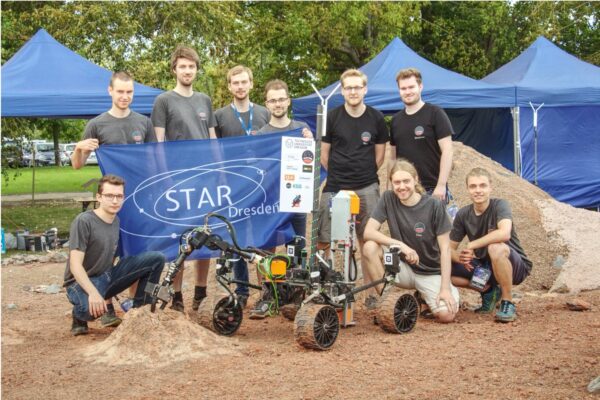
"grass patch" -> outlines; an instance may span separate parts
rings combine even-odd
[[[2,227],[6,232],[10,232],[14,234],[17,230],[27,230],[31,233],[42,233],[49,229],[54,227],[58,228],[58,237],[63,238],[68,237],[70,226],[72,221],[81,211],[81,207],[79,203],[73,202],[37,202],[32,207],[31,202],[22,202],[24,203],[11,204],[3,203],[1,209]]]
[[[81,185],[92,179],[98,179],[102,176],[99,167],[95,166],[86,166],[79,170],[76,170],[68,166],[62,167],[51,166],[45,167],[36,167],[35,176],[35,193],[49,193],[56,192],[60,193],[69,192],[79,192],[86,191],[95,192],[96,187],[92,186],[85,190]],[[9,174],[8,182],[3,176],[1,186],[3,195],[20,194],[30,194],[32,189],[32,168],[23,168],[16,170],[11,169],[6,172]],[[16,177],[14,171],[18,171],[19,173]]]

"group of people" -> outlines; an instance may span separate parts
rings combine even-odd
[[[482,286],[482,307],[477,311],[491,313],[501,299],[501,306],[495,317],[500,321],[512,321],[517,317],[511,294],[512,285],[520,283],[531,272],[531,264],[520,246],[512,221],[510,207],[506,201],[490,197],[492,180],[490,173],[477,167],[465,178],[473,204],[460,209],[453,224],[445,209],[448,198],[447,184],[452,164],[452,126],[443,109],[422,101],[423,84],[418,69],[407,69],[399,72],[396,81],[405,107],[392,118],[390,134],[382,113],[364,103],[368,78],[360,70],[350,69],[341,74],[341,82],[344,104],[330,111],[327,117],[327,129],[321,143],[321,163],[329,173],[320,199],[318,248],[326,250],[330,242],[329,200],[340,190],[353,190],[360,199],[360,211],[356,223],[365,284],[383,275],[382,248],[397,246],[405,256],[406,264],[396,278],[398,286],[415,289],[423,303],[422,316],[430,315],[442,322],[452,321],[458,310],[459,297],[456,286],[468,287],[477,268],[488,267],[492,278]],[[108,88],[112,101],[112,108],[89,122],[71,157],[73,168],[82,168],[90,154],[102,145],[133,144],[162,141],[216,139],[225,137],[266,134],[302,128],[303,137],[314,138],[306,123],[289,119],[288,112],[291,103],[287,83],[274,79],[265,85],[265,107],[250,101],[253,79],[252,70],[240,64],[227,72],[227,85],[232,97],[231,103],[213,112],[211,97],[192,89],[200,66],[196,50],[180,46],[172,53],[170,68],[176,80],[175,88],[156,97],[151,119],[129,109],[134,93],[133,78],[125,72],[114,72]],[[115,261],[119,232],[118,212],[124,199],[124,180],[108,174],[100,180],[96,197],[99,207],[81,214],[73,221],[70,232],[70,251],[65,273],[66,294],[73,305],[72,335],[88,333],[87,321],[100,317],[103,326],[117,326],[121,321],[115,314],[112,298],[128,287],[135,308],[152,301],[144,291],[147,282],[157,283],[166,260],[161,253],[149,252]],[[192,309],[196,310],[206,296],[209,259],[186,262],[196,270]],[[378,171],[385,163],[385,146],[389,141],[393,150],[390,164],[388,190],[380,195]],[[181,270],[174,282],[173,310],[184,311]],[[297,236],[306,236],[306,216],[298,213],[292,223]],[[241,260],[233,266],[236,279],[248,282],[248,266]],[[240,284],[235,290],[244,308],[248,298],[248,287]],[[388,222],[390,237],[379,231],[384,222]],[[459,251],[459,244],[466,235],[469,240],[467,247]],[[262,310],[256,309],[253,313],[260,318]]]

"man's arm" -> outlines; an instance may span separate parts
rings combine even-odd
[[[100,294],[89,278],[83,266],[83,261],[85,253],[79,250],[71,250],[69,260],[70,270],[76,281],[85,291],[88,295],[89,309],[90,314],[96,318],[104,314],[107,310],[104,298]]]
[[[332,144],[321,141],[321,153],[320,157],[321,161],[321,165],[326,169],[328,169],[328,164],[331,146],[331,145]]]
[[[486,247],[493,243],[503,243],[509,241],[511,237],[512,223],[511,219],[501,219],[497,225],[497,229],[490,232],[484,236],[468,243],[467,249],[473,250]]]
[[[461,263],[460,257],[460,253],[458,250],[459,243],[451,240],[450,241],[451,258],[452,262]]]
[[[157,127],[155,125],[154,129],[157,141],[158,142],[164,142],[165,140],[165,128]]]
[[[385,143],[381,143],[383,144],[376,144],[375,147],[375,153],[377,168],[379,169],[383,164],[385,160]]]
[[[397,157],[396,156],[396,146],[390,144],[390,157],[388,158],[387,169],[388,177],[386,187],[386,189],[390,189],[392,188],[391,181],[391,177],[390,173],[395,161],[396,161]]]
[[[437,197],[442,200],[445,200],[446,194],[446,187],[449,177],[451,171],[453,154],[453,149],[451,136],[448,136],[438,140],[438,144],[440,148],[441,152],[440,165],[440,170],[436,187],[433,192],[433,196]]]
[[[209,138],[212,139],[217,139],[217,137],[215,127],[210,127],[209,130]]]
[[[71,156],[71,164],[73,169],[79,169],[84,166],[91,152],[96,150],[99,146],[98,139],[90,138],[89,139],[85,139],[77,143],[75,148]]]

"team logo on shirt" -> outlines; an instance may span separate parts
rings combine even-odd
[[[371,141],[372,136],[370,132],[366,132],[361,133],[361,137],[362,143],[364,145],[368,145]]]
[[[207,120],[207,114],[204,112],[200,110],[199,109],[198,114],[199,118],[202,120]]]
[[[417,222],[414,227],[415,232],[417,237],[422,237],[426,229],[425,224],[421,222]]]
[[[415,138],[421,138],[423,136],[424,132],[424,128],[421,126],[417,126],[414,131],[415,135]]]
[[[138,143],[142,142],[142,136],[140,132],[138,131],[133,131],[131,134],[132,137],[135,142]]]
[[[308,150],[307,150],[302,153],[302,159],[305,164],[309,164],[313,162],[314,158],[314,155],[312,151]]]

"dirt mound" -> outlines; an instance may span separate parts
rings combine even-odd
[[[559,237],[555,239],[561,244],[566,245],[569,250],[569,255],[564,263],[551,291],[567,292],[575,292],[600,288],[600,277],[597,260],[600,253],[600,242],[597,235],[600,230],[600,213],[583,209],[574,208],[566,204],[551,200],[537,202],[542,212],[544,226],[547,231],[556,232]]]
[[[124,317],[123,322],[106,340],[90,347],[84,352],[84,356],[91,358],[94,362],[112,365],[121,365],[145,363],[158,367],[167,365],[173,362],[201,358],[207,358],[223,355],[235,355],[240,349],[238,341],[234,338],[221,337],[191,321],[185,314],[168,309],[162,310],[152,313],[149,306],[130,310]]]
[[[511,204],[515,226],[525,252],[533,263],[533,270],[531,274],[520,287],[523,290],[547,290],[552,287],[561,269],[554,266],[560,258],[568,259],[576,253],[578,249],[572,248],[568,242],[559,239],[556,229],[546,227],[544,221],[547,216],[542,211],[540,204],[546,204],[563,205],[560,212],[573,218],[580,210],[560,203],[553,199],[544,191],[511,172],[498,163],[459,142],[454,142],[454,163],[449,185],[459,206],[463,206],[470,203],[465,183],[465,176],[475,166],[483,167],[491,172],[493,183],[493,189],[492,196],[508,200]],[[555,214],[554,206],[548,206],[548,214]]]

